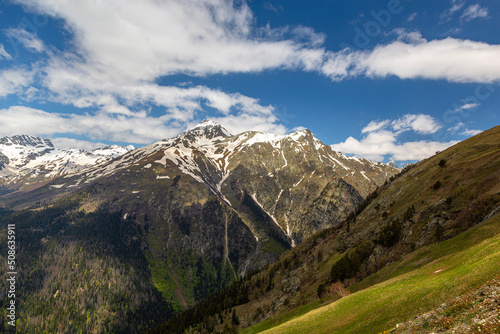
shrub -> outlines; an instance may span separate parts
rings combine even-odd
[[[330,276],[330,280],[334,282],[338,281],[342,281],[348,278],[354,277],[361,267],[362,264],[369,258],[373,251],[373,244],[369,241],[365,241],[358,246],[351,254],[346,254],[332,266]]]
[[[438,181],[431,187],[435,190],[436,190],[440,188],[442,184],[440,183],[442,182]]]
[[[402,229],[402,225],[399,219],[395,219],[390,223],[384,226],[376,242],[376,243],[386,247],[391,247],[396,244],[399,239],[401,235]]]
[[[446,164],[446,160],[445,159],[441,159],[438,165],[440,166],[438,167],[444,168]]]

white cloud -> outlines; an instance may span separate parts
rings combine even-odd
[[[500,80],[500,46],[496,45],[492,46],[485,43],[447,38],[446,39],[412,44],[404,43],[397,41],[385,46],[380,46],[367,55],[361,64],[365,68],[365,72],[368,76],[383,77],[390,75],[395,75],[403,79],[423,78],[428,79],[443,79],[454,82],[491,82]]]
[[[287,128],[282,125],[277,123],[278,119],[273,115],[266,116],[258,115],[240,114],[242,115],[228,115],[224,117],[211,118],[219,123],[228,130],[231,134],[238,134],[243,132],[252,130],[276,134],[284,134],[287,132]],[[194,126],[196,123],[190,123]]]
[[[446,129],[449,131],[453,133],[455,133],[462,128],[466,126],[465,125],[463,122],[460,122],[458,123],[453,127]]]
[[[382,121],[371,121],[367,126],[362,129],[362,133],[371,132],[373,132],[381,129],[385,127],[389,124],[390,121],[389,120],[386,120]]]
[[[6,59],[10,59],[12,58],[10,54],[5,50],[4,45],[0,43],[0,60],[2,57]]]
[[[445,22],[449,21],[455,13],[459,11],[463,8],[465,4],[465,0],[452,0],[451,3],[451,7],[444,11],[440,16],[442,21]]]
[[[466,21],[470,21],[477,18],[488,18],[489,14],[487,8],[482,7],[478,4],[474,4],[474,5],[469,6],[464,12],[460,18]]]
[[[22,134],[39,135],[43,135],[60,132],[66,132],[66,128],[62,123],[66,121],[57,114],[54,114],[31,108],[22,106],[13,106],[6,109],[0,109],[0,134],[9,136]]]
[[[407,22],[413,22],[415,20],[418,15],[418,14],[419,13],[415,12],[411,14],[410,14],[407,20]]]
[[[481,105],[478,103],[465,103],[465,104],[456,109],[455,111],[466,110],[474,109]]]
[[[367,136],[360,140],[350,137],[343,142],[337,144],[331,145],[332,149],[347,154],[351,154],[371,160],[378,161],[383,161],[387,156],[394,161],[402,161],[421,160],[434,155],[437,151],[441,151],[457,143],[457,141],[446,142],[424,141],[416,141],[412,142],[398,143],[396,136],[392,133],[385,131],[369,133]]]
[[[480,130],[470,130],[466,129],[462,134],[468,136],[474,136],[484,131]]]
[[[160,76],[181,73],[196,75],[236,72],[252,72],[279,67],[298,68],[309,62],[307,48],[302,47],[302,38],[307,39],[309,45],[320,43],[325,39],[321,34],[316,34],[310,28],[300,27],[294,32],[301,37],[299,42],[288,40],[269,41],[256,39],[252,34],[254,17],[246,3],[236,7],[231,1],[219,0],[182,0],[163,2],[144,0],[139,3],[131,0],[113,0],[100,2],[69,0],[58,6],[52,6],[45,1],[19,1],[49,14],[63,18],[71,29],[76,33],[76,40],[80,53],[86,57],[83,69],[93,68],[97,67],[116,79],[150,80]]]
[[[276,5],[276,6],[271,3],[266,1],[263,6],[264,9],[275,12],[277,14],[278,14],[283,11],[284,11],[284,7],[281,5]]]
[[[350,154],[376,161],[382,161],[387,157],[395,161],[402,161],[421,160],[433,155],[437,151],[441,151],[455,144],[457,141],[446,142],[424,141],[398,142],[398,136],[405,131],[411,131],[422,134],[431,134],[438,130],[440,126],[433,118],[428,115],[418,114],[420,115],[408,114],[396,120],[372,121],[361,132],[367,134],[360,140],[353,137],[349,137],[343,142],[331,145],[332,149],[346,154]]]
[[[422,134],[430,134],[434,133],[442,127],[432,116],[423,114],[406,114],[399,118],[394,120],[372,121],[366,126],[362,129],[362,133],[369,133],[378,131],[382,129],[389,129],[397,133],[410,130]]]
[[[32,33],[20,28],[10,28],[5,30],[5,35],[11,39],[15,39],[24,46],[28,50],[40,53],[45,50],[45,46],[42,40],[41,40]]]
[[[0,71],[0,97],[4,97],[10,94],[17,93],[24,87],[28,85],[32,82],[33,78],[33,73],[22,69],[11,69],[7,70]]]
[[[418,133],[423,134],[430,134],[434,133],[441,128],[441,127],[434,118],[428,115],[420,114],[416,115],[414,114],[406,114],[402,118],[395,120],[391,122],[392,128],[396,131],[403,131],[412,130]]]
[[[82,149],[89,151],[99,148],[106,147],[107,145],[103,143],[96,143],[88,141],[74,139],[72,138],[59,137],[57,138],[50,138],[51,142],[53,143],[55,147],[63,149],[69,148]]]
[[[39,0],[14,0],[34,11],[62,19],[74,40],[67,44],[75,47],[61,51],[46,52],[47,59],[37,65],[37,89],[28,88],[23,95],[29,100],[42,97],[58,103],[71,104],[79,108],[92,108],[93,113],[84,115],[57,115],[57,125],[67,132],[84,133],[96,139],[145,143],[177,133],[196,120],[205,118],[208,110],[215,109],[215,118],[234,132],[255,129],[284,134],[287,130],[280,122],[273,107],[262,103],[257,99],[237,93],[230,93],[204,86],[163,86],[156,84],[162,77],[180,74],[195,76],[208,76],[213,74],[254,73],[275,69],[301,70],[321,73],[336,81],[359,76],[381,78],[392,75],[405,79],[425,78],[461,82],[491,82],[500,80],[500,46],[484,43],[450,38],[442,40],[427,41],[417,32],[399,31],[397,40],[366,51],[342,50],[338,52],[327,51],[324,47],[325,35],[303,26],[274,29],[256,26],[256,20],[246,2],[226,0],[175,0],[167,1],[145,0],[139,2],[132,0],[89,1],[69,0],[54,2]],[[29,85],[35,74],[16,76],[5,71],[0,74],[0,97],[16,92]],[[8,33],[30,50],[40,52],[49,49],[36,36],[21,29],[9,29]],[[436,125],[421,117],[399,124],[401,131],[410,129],[422,133],[435,132]],[[450,12],[454,13],[463,7],[462,1],[454,1]],[[149,110],[164,110],[162,116],[150,117]],[[75,126],[77,120],[83,123],[81,127]]]
[[[42,110],[21,106],[13,106],[6,109],[0,109],[0,132],[4,135],[27,134],[45,136],[53,136],[57,134],[69,133],[88,136],[94,139],[107,140],[117,142],[130,142],[142,144],[146,144],[159,139],[172,137],[179,133],[182,129],[167,125],[165,117],[138,116],[112,115],[103,112],[95,114],[73,114],[51,113]]]
[[[42,136],[48,136],[55,138],[55,142],[73,147],[88,148],[90,144],[68,139],[57,139],[63,134],[69,133],[78,135],[87,136],[95,140],[103,140],[115,142],[127,142],[139,144],[146,144],[163,139],[173,137],[187,128],[194,126],[197,122],[186,119],[180,122],[174,120],[178,119],[168,114],[158,117],[151,116],[145,112],[128,115],[124,113],[110,113],[103,111],[93,114],[78,114],[50,113],[42,110],[21,106],[14,106],[4,109],[0,109],[0,134],[5,135],[27,134]],[[254,130],[280,134],[284,134],[287,128],[277,123],[277,118],[271,113],[252,114],[248,113],[242,113],[238,115],[228,115],[214,119],[223,125],[231,132],[235,134],[250,130]]]
[[[210,107],[220,113],[214,117],[226,118],[231,124],[233,119],[242,119],[263,129],[286,130],[273,115],[274,107],[260,104],[259,100],[237,93],[228,93],[204,86],[188,87],[160,86],[155,81],[161,77],[181,73],[194,76],[204,76],[215,74],[260,72],[269,69],[298,69],[315,72],[321,65],[325,53],[321,47],[326,35],[314,32],[312,28],[300,26],[274,34],[272,28],[266,28],[268,36],[260,36],[252,12],[245,3],[238,5],[226,0],[176,0],[164,2],[145,0],[139,3],[131,0],[89,1],[67,0],[54,5],[42,0],[35,1],[17,0],[33,10],[63,19],[67,28],[73,32],[75,49],[50,55],[40,72],[40,77],[50,99],[55,102],[74,105],[79,108],[94,108],[100,110],[95,116],[103,117],[99,113],[117,116],[140,117],[144,111],[154,107],[165,108],[165,121],[176,122],[179,127],[198,119]]]
[[[500,45],[491,45],[486,43],[450,38],[439,40],[427,41],[417,32],[403,35],[397,40],[385,45],[380,45],[369,51],[355,51],[347,49],[341,52],[328,54],[328,59],[322,69],[324,74],[337,81],[345,78],[363,75],[375,78],[382,78],[393,75],[403,79],[415,79],[419,78],[463,83],[470,82],[495,82],[500,81]]]

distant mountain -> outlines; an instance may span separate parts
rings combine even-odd
[[[1,223],[17,222],[16,234],[31,245],[18,259],[26,264],[25,273],[36,272],[36,280],[27,276],[19,278],[25,288],[22,294],[26,299],[20,312],[23,319],[33,319],[22,325],[22,331],[29,332],[36,328],[49,330],[60,323],[59,331],[85,331],[137,332],[193,305],[202,298],[241,277],[276,260],[281,254],[317,231],[336,226],[369,194],[400,170],[383,164],[347,157],[320,142],[308,129],[287,135],[274,135],[253,131],[232,135],[218,123],[207,120],[175,137],[133,150],[113,159],[70,173],[50,178],[34,187],[24,187],[17,191],[0,197],[0,203],[5,209],[18,211],[5,213]],[[64,310],[75,308],[88,315],[69,324],[70,314]],[[59,315],[55,318],[41,317],[44,309]],[[99,309],[87,300],[99,300]],[[111,287],[103,294],[102,286]],[[101,314],[107,314],[107,320],[101,318]],[[73,256],[79,264],[74,267]],[[96,317],[99,321],[87,322]]]
[[[88,152],[81,149],[63,149],[55,148],[50,140],[32,136],[22,135],[16,135],[16,136],[0,138],[0,187],[4,186],[5,192],[16,190],[33,184],[42,181],[66,174],[73,173],[94,165],[108,161],[134,149],[131,145],[126,147],[114,145],[103,148],[99,148]]]

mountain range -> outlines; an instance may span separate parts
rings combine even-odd
[[[315,232],[339,225],[366,197],[400,170],[388,165],[345,156],[322,143],[307,129],[286,135],[274,135],[253,131],[233,135],[216,122],[207,120],[175,137],[136,149],[113,147],[100,152],[66,151],[81,157],[103,157],[90,167],[82,162],[71,168],[61,168],[66,160],[44,139],[25,137],[5,140],[7,146],[21,148],[17,160],[5,153],[9,160],[3,168],[7,171],[25,171],[4,176],[5,187],[12,192],[0,197],[2,228],[14,222],[20,246],[18,261],[24,266],[19,275],[21,332],[37,333],[45,331],[73,332],[83,331],[140,332],[193,305],[207,295],[276,260],[286,250],[295,247]],[[115,158],[109,159],[118,150],[129,151]],[[45,163],[44,168],[37,167],[52,157],[58,162]]]
[[[0,138],[0,193],[7,193],[59,176],[72,173],[97,164],[105,162],[122,155],[134,149],[131,145],[125,147],[113,145],[102,148],[95,149],[89,152],[79,149],[64,149],[56,148],[49,139],[24,135],[16,135],[16,136]]]

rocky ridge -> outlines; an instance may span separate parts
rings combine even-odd
[[[50,186],[61,191],[72,189],[121,172],[127,172],[130,168],[151,169],[157,182],[172,180],[180,173],[202,184],[214,195],[227,205],[237,210],[248,201],[259,207],[267,217],[286,237],[286,243],[293,245],[314,232],[335,225],[365,197],[399,170],[384,164],[346,156],[333,150],[321,142],[308,130],[297,131],[288,135],[276,135],[253,131],[232,135],[217,122],[206,120],[176,137],[133,150],[112,161],[102,163],[59,179]],[[244,219],[257,238],[264,237],[247,214]]]

